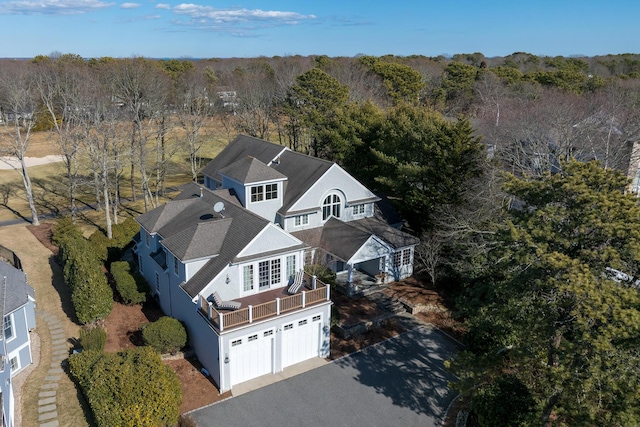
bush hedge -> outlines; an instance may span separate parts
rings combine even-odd
[[[112,353],[105,353],[94,350],[82,352],[69,357],[70,372],[81,388],[88,402],[98,427],[161,426],[175,425],[178,421],[182,399],[182,390],[176,373],[169,367],[163,364],[159,354],[149,346]]]
[[[81,346],[84,351],[90,351],[92,350],[103,351],[105,346],[107,337],[107,333],[105,329],[101,327],[89,328],[81,328],[79,341]]]
[[[106,318],[111,311],[113,304],[113,295],[104,273],[102,260],[97,256],[93,246],[82,234],[69,218],[62,218],[55,224],[52,241],[59,247],[59,259],[63,267],[64,278],[71,291],[71,298],[78,321],[85,324]]]
[[[110,239],[100,230],[96,230],[88,239],[94,246],[95,250],[103,262],[109,263],[121,258],[123,251],[131,242],[133,238],[139,231],[139,224],[132,218],[128,218],[121,223],[112,225],[112,238]]]
[[[116,289],[122,298],[123,302],[128,305],[142,304],[146,300],[148,288],[145,280],[137,273],[131,273],[131,265],[126,261],[112,262],[110,270],[116,284]]]
[[[336,273],[327,267],[319,264],[309,264],[304,267],[305,272],[311,275],[315,275],[319,280],[328,285],[332,285],[335,284],[336,277]]]
[[[164,316],[155,322],[144,325],[142,329],[142,334],[145,344],[152,347],[161,353],[175,353],[186,345],[187,339],[187,335],[186,330],[181,322],[174,318]]]

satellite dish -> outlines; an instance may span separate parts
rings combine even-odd
[[[224,203],[222,202],[216,202],[213,208],[216,213],[219,213],[224,210]]]

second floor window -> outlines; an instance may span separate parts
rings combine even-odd
[[[286,257],[286,269],[287,279],[289,280],[293,278],[296,272],[296,256],[294,255],[290,255]]]
[[[341,205],[341,200],[339,196],[335,194],[333,194],[326,197],[323,203],[322,211],[323,213],[323,221],[327,220],[331,216],[338,218],[340,217]]]
[[[174,272],[177,277],[179,274],[179,262],[177,258],[178,257],[174,257]]]
[[[13,331],[11,315],[9,315],[4,317],[4,336],[5,340],[10,340],[13,336]]]
[[[277,184],[266,184],[265,187],[265,196],[266,200],[278,199],[276,198],[278,197],[277,190]]]
[[[243,266],[243,289],[245,292],[248,291],[253,290],[254,285],[253,284],[253,265]]]
[[[365,204],[359,204],[353,206],[353,214],[356,215],[364,214],[365,212]]]
[[[302,214],[304,215],[299,215],[294,218],[294,222],[295,226],[307,225],[309,221],[308,214]]]
[[[251,202],[258,202],[264,200],[264,187],[261,185],[257,186],[255,186],[251,187]]]

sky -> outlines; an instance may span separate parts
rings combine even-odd
[[[0,58],[30,58],[40,54],[48,55],[54,52],[78,54],[86,58],[94,57],[215,58],[302,55],[354,56],[362,54],[379,56],[389,54],[404,56],[413,55],[437,56],[479,52],[488,57],[505,56],[515,52],[526,52],[542,56],[588,56],[625,53],[640,53],[640,0],[339,0],[279,0],[265,1],[243,0],[192,0],[188,3],[168,0],[134,0],[123,2],[104,0],[0,0]]]

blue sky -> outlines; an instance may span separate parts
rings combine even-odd
[[[393,0],[288,0],[259,1],[245,0],[222,1],[200,0],[131,0],[124,2],[105,0],[0,0],[0,34],[3,40],[0,57],[28,57],[55,52],[74,53],[86,57],[173,57],[212,58],[326,54],[330,56],[379,55],[428,55],[482,52],[486,56],[504,56],[517,51],[549,56],[592,55],[626,53],[640,53],[640,0],[554,0]]]

